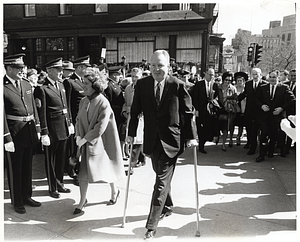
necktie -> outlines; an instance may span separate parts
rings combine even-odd
[[[21,89],[19,80],[16,80],[15,83],[15,85],[18,91],[21,92]]]
[[[257,82],[255,82],[254,86],[254,90],[256,90],[257,86]]]
[[[157,107],[157,109],[160,103],[160,83],[158,83],[156,87],[156,91],[155,98]]]
[[[271,101],[273,99],[274,93],[274,85],[272,85],[271,90]]]
[[[56,81],[54,84],[56,89],[59,90],[58,82]]]
[[[208,98],[210,93],[209,86],[209,82],[207,82],[206,90],[207,94],[207,96]]]

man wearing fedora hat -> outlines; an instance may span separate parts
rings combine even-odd
[[[65,81],[63,80],[70,78],[74,72],[76,70],[73,67],[73,63],[70,61],[67,60],[63,61],[63,79],[61,80]]]
[[[33,91],[29,82],[22,79],[24,65],[23,58],[26,54],[18,54],[16,55],[8,56],[4,58],[4,65],[6,73],[4,77],[4,84],[3,88],[4,98],[4,148],[7,161],[8,182],[10,190],[11,202],[16,212],[22,214],[26,212],[24,205],[28,205],[33,207],[37,207],[41,206],[41,203],[36,201],[31,198],[32,194],[32,162],[34,146],[38,143],[40,135],[40,124],[37,111],[34,100]]]
[[[58,58],[48,62],[45,66],[48,74],[42,86],[36,87],[34,94],[41,123],[41,132],[42,136],[41,141],[45,151],[46,169],[50,196],[54,198],[59,198],[60,196],[59,192],[65,193],[69,193],[70,189],[64,187],[63,180],[66,153],[66,148],[67,140],[70,134],[74,133],[74,127],[71,118],[67,101],[66,92],[64,86],[60,81],[63,71],[62,58]]]
[[[83,85],[84,87],[83,81],[84,71],[87,67],[91,66],[90,63],[90,56],[88,55],[89,56],[85,56],[75,59],[73,62],[74,67],[74,71],[70,78],[64,80],[64,84],[66,91],[67,98],[70,105],[70,110],[71,114],[72,122],[75,125],[78,112],[79,108],[79,104],[81,100],[84,97],[83,92],[84,92]],[[68,150],[69,157],[75,157],[77,152],[77,147],[74,136],[73,134],[69,139],[69,143]],[[77,176],[73,168],[68,172],[70,177],[74,178],[74,181],[75,185],[79,185],[78,184]]]

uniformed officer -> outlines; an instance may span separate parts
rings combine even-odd
[[[65,156],[67,140],[70,134],[74,133],[74,129],[69,111],[64,85],[59,81],[62,77],[63,68],[62,65],[62,57],[49,62],[45,65],[48,75],[43,85],[36,88],[34,94],[41,124],[41,135],[42,133],[41,141],[44,146],[45,153],[46,173],[48,181],[50,197],[59,198],[61,195],[57,192],[69,193],[70,189],[64,187],[63,180],[65,161]]]
[[[32,162],[34,146],[38,143],[40,134],[40,124],[34,100],[33,91],[30,83],[26,80],[22,79],[22,73],[24,65],[23,58],[26,54],[18,54],[16,55],[4,57],[4,65],[6,73],[4,77],[4,86],[3,90],[4,94],[4,148],[6,152],[8,177],[11,199],[14,209],[17,213],[24,214],[26,211],[24,205],[28,205],[33,207],[37,207],[41,206],[41,203],[36,201],[31,198],[32,194]]]
[[[67,98],[70,105],[70,109],[72,120],[73,125],[75,125],[76,119],[78,113],[79,107],[80,100],[84,97],[83,92],[84,92],[83,85],[84,87],[83,81],[84,71],[87,67],[91,66],[89,62],[90,62],[90,56],[85,56],[74,60],[72,64],[74,72],[70,77],[64,80],[64,84],[66,91]],[[69,157],[75,157],[77,152],[77,146],[75,141],[74,134],[69,137],[68,148],[67,150]],[[74,169],[67,169],[70,177],[74,178],[75,185],[79,185],[78,184],[77,176]],[[68,167],[71,168],[73,167]]]
[[[119,129],[121,124],[125,123],[125,118],[121,116],[121,113],[124,102],[124,97],[120,86],[119,84],[121,76],[122,78],[121,66],[111,66],[113,67],[108,67],[109,75],[108,81],[109,79],[107,90],[106,88],[105,93],[111,105],[114,112],[118,129]]]
[[[67,60],[63,61],[63,76],[62,81],[64,81],[66,79],[70,78],[73,74],[75,70],[73,67],[73,63],[70,61]]]

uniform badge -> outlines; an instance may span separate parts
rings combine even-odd
[[[26,93],[28,95],[30,95],[32,92],[32,90],[27,90]]]

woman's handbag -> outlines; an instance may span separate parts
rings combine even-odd
[[[72,177],[77,174],[79,173],[80,161],[79,162],[80,154],[80,149],[81,148],[77,147],[77,151],[75,156],[73,156],[69,157],[68,162],[67,172],[70,177]]]
[[[228,112],[237,113],[241,112],[241,110],[240,106],[239,106],[237,101],[232,99],[228,99],[230,100],[226,100],[224,106],[226,111]]]

